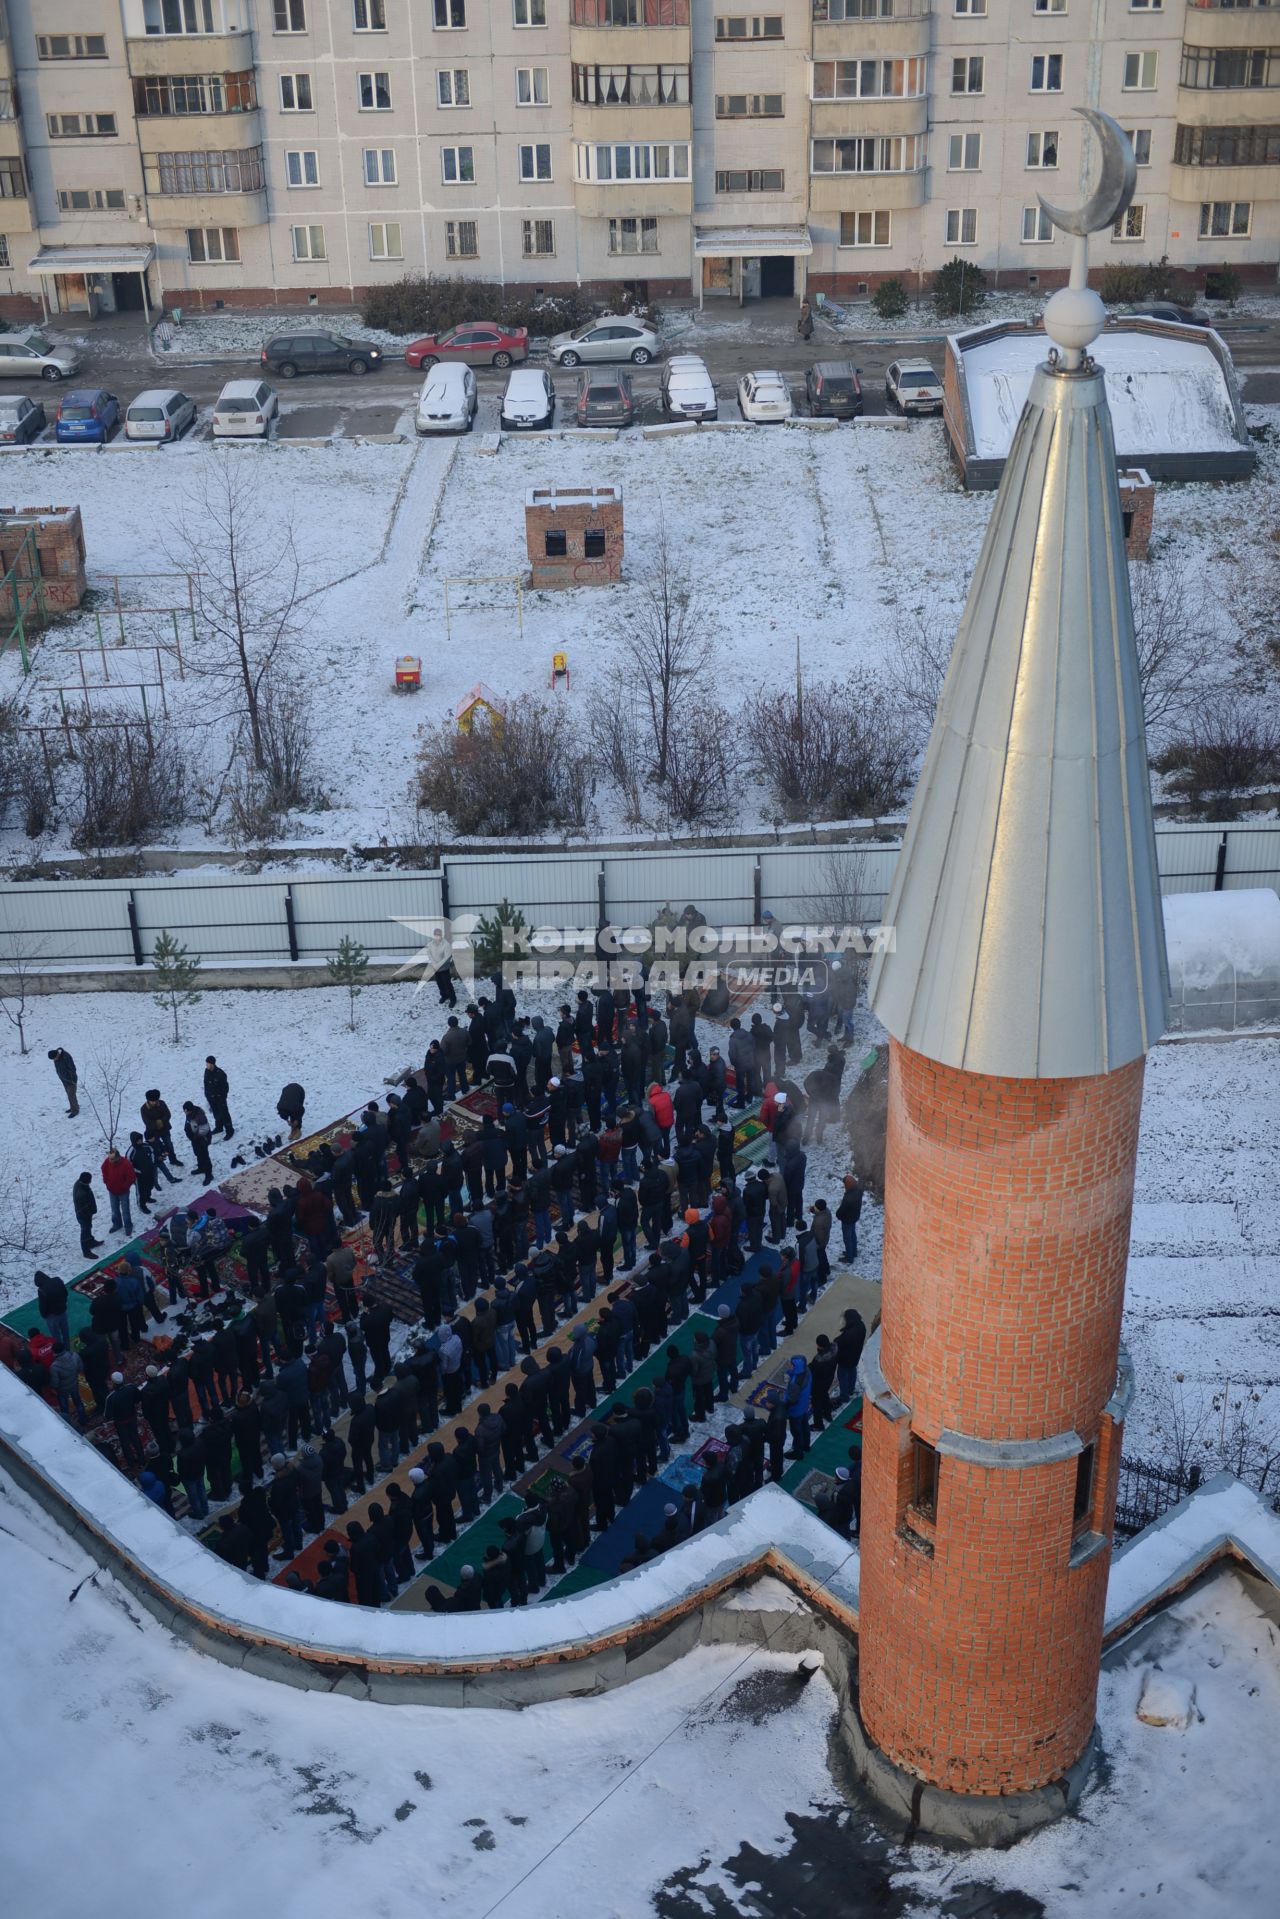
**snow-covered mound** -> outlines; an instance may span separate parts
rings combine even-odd
[[[1280,897],[1270,888],[1169,895],[1163,902],[1175,1030],[1203,1030],[1211,1026],[1234,1031],[1238,1026],[1271,1025],[1280,1020]]]

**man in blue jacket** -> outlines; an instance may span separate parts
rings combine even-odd
[[[792,1450],[789,1456],[796,1459],[804,1457],[810,1449],[810,1417],[812,1386],[808,1363],[802,1355],[795,1355],[789,1363],[784,1405],[792,1439]]]

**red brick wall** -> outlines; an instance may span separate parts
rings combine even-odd
[[[1114,1390],[1144,1062],[1093,1079],[1025,1082],[960,1073],[901,1048],[891,1044],[881,1362],[890,1387],[911,1409],[910,1429],[932,1444],[944,1428],[988,1440],[1036,1440],[1072,1429],[1099,1448],[1094,1524],[1109,1533],[1119,1451],[1101,1409]],[[1108,1551],[1070,1568],[1077,1460],[1020,1469],[980,1467],[943,1455],[934,1521],[915,1525],[904,1505],[904,1465],[911,1430],[869,1408],[864,1423],[860,1678],[862,1712],[871,1735],[897,1764],[951,1790],[991,1794],[1035,1787],[1059,1776],[1080,1754],[1093,1721]]]
[[[602,499],[595,503],[563,499],[556,506],[549,502],[526,505],[526,541],[531,567],[530,584],[538,588],[613,583],[621,579],[624,548],[623,502],[619,499]],[[600,559],[586,559],[583,544],[588,529],[601,530],[605,533],[605,555]],[[567,554],[563,557],[546,555],[544,534],[553,529],[566,534]]]

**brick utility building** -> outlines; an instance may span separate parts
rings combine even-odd
[[[531,568],[529,585],[534,588],[579,585],[605,585],[621,580],[624,544],[622,488],[607,485],[587,489],[546,487],[529,489],[526,499],[526,539]]]
[[[588,287],[604,300],[631,284],[652,295],[731,300],[861,292],[894,275],[918,284],[958,253],[1010,288],[1063,283],[1070,249],[1039,210],[1036,189],[1071,197],[1085,154],[1063,100],[1089,99],[1133,132],[1140,187],[1094,266],[1168,259],[1187,275],[1230,264],[1246,279],[1274,284],[1280,248],[1280,34],[1275,8],[1234,0],[880,0],[776,0],[767,14],[724,0],[0,0],[0,302],[13,314],[126,307],[349,304],[364,289],[411,271],[456,273],[528,288]]]
[[[897,946],[874,962],[869,999],[890,1033],[882,1324],[865,1356],[859,1703],[869,1780],[925,1828],[996,1839],[1050,1816],[1077,1796],[1090,1758],[1118,1467],[1132,1375],[1119,1341],[1146,1052],[1167,1026],[1168,983],[1138,671],[1113,439],[1102,372],[1085,350],[1102,328],[1102,303],[1082,289],[1056,294],[1045,315],[1053,347],[1032,380],[964,612],[885,917]]]
[[[76,609],[86,593],[85,547],[80,509],[76,506],[0,506],[0,574],[10,576],[7,595],[0,603],[0,618],[8,626],[20,612],[26,630],[43,626],[52,615]]]

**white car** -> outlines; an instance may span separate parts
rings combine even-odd
[[[738,406],[744,420],[758,424],[784,422],[792,417],[793,407],[789,386],[781,374],[772,370],[760,370],[743,374],[738,383]]]
[[[52,343],[43,335],[33,332],[25,335],[17,334],[0,338],[0,377],[19,376],[25,378],[38,374],[49,382],[71,377],[79,370],[79,357],[73,348]]]
[[[676,355],[665,364],[660,382],[660,401],[664,413],[676,419],[715,420],[718,412],[715,388],[704,362],[696,355]]]
[[[154,389],[139,394],[126,410],[124,429],[126,439],[135,441],[172,442],[194,426],[198,411],[196,402],[181,391]]]
[[[502,401],[500,421],[501,427],[507,430],[547,428],[551,425],[555,407],[555,391],[550,375],[545,369],[522,367],[510,373]]]
[[[234,437],[268,437],[271,422],[279,416],[279,401],[276,392],[267,382],[256,379],[243,379],[230,382],[224,386],[214,407],[212,430],[213,438]]]
[[[944,396],[942,384],[929,362],[922,360],[903,360],[889,365],[886,376],[886,401],[891,406],[896,405],[903,414],[937,413],[943,410]]]
[[[440,432],[464,433],[470,430],[478,405],[478,392],[475,372],[468,366],[455,362],[436,364],[425,379],[417,402],[416,428],[419,435]]]

